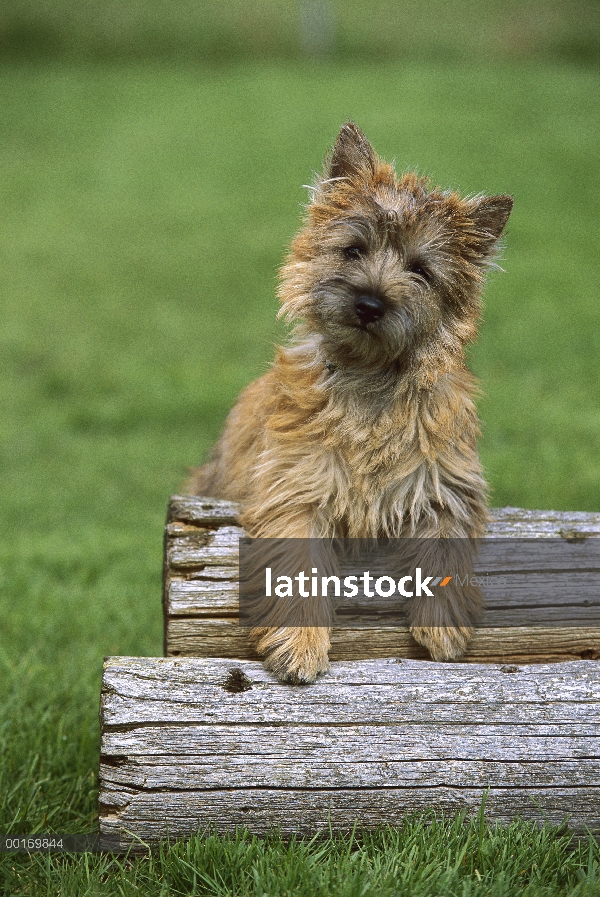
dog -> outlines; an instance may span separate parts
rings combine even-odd
[[[243,390],[209,462],[195,471],[187,486],[190,493],[240,501],[242,509],[241,523],[249,536],[259,538],[356,538],[403,537],[467,540],[482,536],[487,518],[486,487],[476,446],[480,430],[474,399],[478,386],[465,361],[465,347],[476,337],[485,275],[497,255],[498,243],[514,202],[508,195],[462,197],[410,172],[397,177],[393,167],[381,159],[355,123],[345,123],[312,190],[304,224],[292,242],[280,281],[281,314],[294,325],[289,344],[279,350],[270,371]],[[478,587],[450,584],[440,597],[415,599],[407,604],[411,632],[436,660],[452,660],[464,653],[483,601]],[[284,681],[308,684],[328,668],[329,631],[326,626],[265,627],[254,634],[266,665]]]

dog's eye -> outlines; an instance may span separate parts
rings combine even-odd
[[[422,278],[427,282],[430,282],[431,278],[431,274],[429,270],[424,266],[417,262],[415,262],[410,265],[408,270],[412,273]]]
[[[362,249],[357,246],[349,246],[351,247],[346,247],[343,251],[346,258],[350,260],[355,260],[359,259],[362,255]]]

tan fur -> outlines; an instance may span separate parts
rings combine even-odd
[[[272,369],[244,391],[230,415],[211,461],[196,471],[188,486],[193,493],[240,500],[243,504],[242,524],[252,537],[364,537],[393,536],[476,537],[482,535],[486,518],[485,487],[477,451],[479,425],[473,398],[477,384],[465,365],[464,346],[475,337],[484,275],[513,204],[509,196],[461,198],[454,192],[443,192],[411,173],[397,178],[391,166],[379,159],[360,130],[349,122],[342,129],[308,207],[305,225],[296,237],[281,275],[282,314],[295,324],[292,343],[279,351]],[[450,659],[464,652],[481,600],[477,588],[454,593],[449,586],[443,606],[434,599],[421,600],[410,608],[412,633],[436,659]],[[328,629],[308,627],[261,631],[259,645],[268,666],[289,681],[311,681],[327,667]],[[372,296],[386,308],[381,318],[367,322],[358,314],[358,299]]]

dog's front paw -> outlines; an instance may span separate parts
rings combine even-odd
[[[329,663],[327,655],[320,655],[311,650],[301,652],[289,652],[282,655],[277,652],[266,657],[264,663],[266,668],[272,671],[283,682],[294,684],[309,684],[315,682],[318,676],[329,669]]]
[[[258,650],[265,655],[264,662],[266,669],[271,670],[281,681],[296,684],[312,684],[318,676],[329,669],[328,651],[330,646],[328,630],[320,628],[284,628],[267,630],[258,643]]]
[[[410,631],[415,640],[427,648],[432,658],[437,661],[451,661],[461,656],[465,652],[473,633],[472,628],[442,626],[430,627],[412,626]]]

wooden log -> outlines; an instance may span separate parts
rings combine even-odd
[[[261,836],[276,827],[284,834],[312,835],[322,830],[349,831],[355,823],[367,829],[385,823],[400,824],[407,813],[433,808],[450,813],[463,809],[475,814],[487,789],[486,816],[503,824],[518,816],[528,820],[568,825],[573,832],[600,831],[600,663],[592,660],[532,666],[443,664],[395,659],[332,663],[331,671],[314,685],[297,687],[281,684],[257,662],[221,659],[107,658],[101,695],[100,832],[122,847],[151,845],[163,837],[185,837],[211,828],[224,833],[242,825]]]
[[[506,557],[497,549],[477,572],[485,576],[486,610],[463,661],[474,662],[533,663],[600,658],[600,595],[599,580],[600,513],[539,511],[505,508],[492,510],[487,535],[495,540],[506,540]],[[244,534],[238,522],[238,507],[235,503],[191,496],[174,496],[170,501],[165,538],[164,579],[164,655],[253,659],[257,657],[246,630],[238,625],[238,539]],[[423,659],[428,653],[411,638],[408,627],[349,626],[332,630],[331,660],[345,660],[390,657]],[[545,553],[545,570],[539,571],[534,557],[519,551],[522,576],[514,577],[515,585],[509,595],[495,586],[508,571],[514,573],[514,554],[508,550],[509,541],[519,538],[552,540],[552,554]],[[581,601],[581,590],[585,585],[592,596]],[[533,626],[530,621],[534,610],[539,620]],[[540,614],[548,625],[540,625]]]

